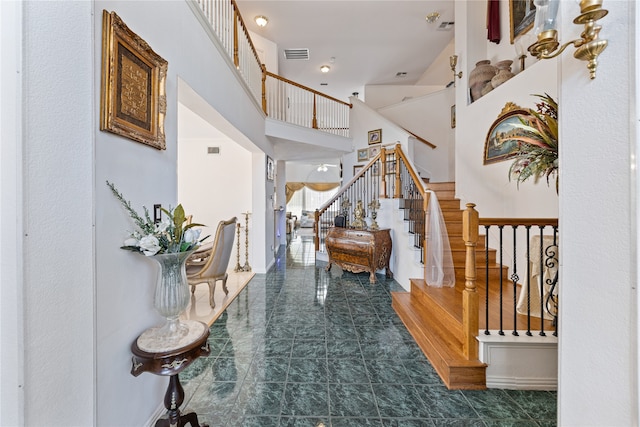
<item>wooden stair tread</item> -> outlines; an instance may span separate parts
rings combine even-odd
[[[428,312],[421,303],[414,298],[407,292],[393,292],[392,297],[392,306],[398,314],[447,387],[451,389],[486,389],[486,365],[478,360],[467,360],[462,353],[460,344],[452,340],[444,338],[448,335],[448,331],[443,329],[439,322],[432,316]]]

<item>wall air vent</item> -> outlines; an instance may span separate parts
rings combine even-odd
[[[207,147],[207,153],[210,154],[220,154],[220,147]]]
[[[309,60],[309,49],[307,48],[295,48],[293,49],[285,49],[284,51],[284,55],[285,59],[298,60]]]
[[[453,29],[454,23],[453,21],[443,21],[438,27],[437,29],[441,31],[448,31]]]

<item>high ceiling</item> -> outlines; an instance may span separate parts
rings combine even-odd
[[[423,74],[454,37],[453,25],[445,24],[454,21],[454,0],[385,1],[295,0],[276,1],[266,0],[237,0],[240,12],[249,30],[277,44],[279,75],[344,101],[355,92],[363,93],[364,85],[412,85],[418,82],[422,84],[442,84],[442,82],[424,82]],[[309,48],[309,60],[284,59],[284,49]],[[263,29],[257,26],[253,18],[259,15],[265,15],[270,22]],[[433,23],[428,23],[425,18],[432,12],[440,13],[439,19]],[[321,73],[320,65],[330,65],[331,71],[325,74]],[[407,73],[402,77],[396,77],[397,73]]]

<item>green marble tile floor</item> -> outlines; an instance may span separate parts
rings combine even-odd
[[[196,411],[200,422],[214,427],[261,426],[357,427],[362,426],[391,427],[439,427],[556,426],[556,392],[501,390],[469,391],[447,390],[392,308],[390,292],[402,289],[397,283],[378,274],[378,284],[369,284],[368,273],[355,274],[336,271],[326,272],[323,263],[316,265],[313,240],[297,237],[281,250],[274,267],[266,274],[257,274],[212,326],[209,340],[211,355],[197,360],[179,375],[186,394],[184,411]]]

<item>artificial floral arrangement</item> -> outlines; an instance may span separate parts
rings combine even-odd
[[[188,224],[183,208],[180,204],[174,209],[167,210],[160,208],[168,216],[157,224],[151,219],[147,208],[143,206],[144,212],[144,217],[140,216],[132,207],[130,202],[124,199],[123,195],[117,190],[114,184],[107,181],[107,185],[129,214],[140,230],[132,232],[129,238],[125,240],[124,245],[120,248],[151,256],[159,254],[184,252],[196,249],[208,236],[200,239],[201,230],[193,228],[203,226],[203,224],[193,223]]]
[[[509,170],[509,179],[515,179],[518,185],[531,177],[537,182],[540,178],[545,176],[548,184],[551,176],[555,175],[556,183],[556,192],[558,189],[558,106],[555,100],[545,93],[545,95],[534,95],[540,98],[541,102],[536,103],[536,110],[528,109],[530,116],[526,117],[519,117],[520,124],[515,125],[520,131],[517,137],[518,143],[518,150],[515,155],[515,159]]]

